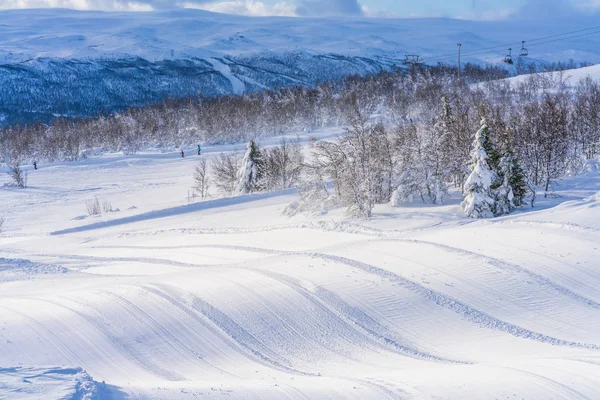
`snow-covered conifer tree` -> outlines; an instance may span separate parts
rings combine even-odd
[[[522,205],[527,189],[526,179],[523,170],[514,154],[509,138],[508,132],[506,132],[503,153],[499,163],[499,174],[502,181],[501,185],[495,190],[496,205],[495,216],[511,213],[517,207]]]
[[[248,194],[260,190],[260,186],[262,174],[262,159],[260,151],[254,141],[250,141],[247,146],[247,149],[243,159],[241,167],[238,173],[238,177],[239,181],[237,189],[237,194]]]
[[[481,128],[477,131],[473,147],[472,156],[472,171],[465,184],[465,198],[462,205],[466,216],[473,218],[488,218],[494,216],[495,200],[490,188],[493,182],[498,179],[497,175],[489,166],[487,161],[488,155],[484,146],[488,142],[489,136],[489,128],[484,118],[481,122]]]
[[[513,196],[513,203],[516,208],[524,204],[525,204],[525,200],[526,194],[528,190],[528,186],[526,176],[524,171],[519,161],[512,152],[508,156],[511,167],[508,182],[512,190]]]
[[[512,188],[510,185],[509,181],[511,174],[512,160],[506,155],[501,158],[499,165],[501,177],[502,177],[502,184],[492,191],[495,199],[494,211],[494,215],[497,216],[508,214],[513,211],[515,207],[514,202],[514,196]]]

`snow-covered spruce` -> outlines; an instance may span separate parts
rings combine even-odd
[[[493,193],[495,197],[494,213],[496,216],[508,214],[513,211],[515,207],[513,190],[509,182],[511,174],[511,161],[506,155],[501,158],[500,164],[502,179],[502,183],[499,187],[495,189]]]
[[[518,207],[524,204],[524,200],[527,190],[526,178],[522,168],[518,160],[515,156],[513,151],[508,132],[506,132],[505,136],[503,152],[502,156],[499,162],[499,168],[498,172],[501,182],[494,192],[496,203],[494,212],[496,216],[508,214],[515,210]]]
[[[467,217],[476,218],[489,218],[494,216],[495,201],[491,189],[491,185],[498,177],[488,164],[488,155],[485,148],[485,143],[488,139],[489,132],[489,128],[485,119],[481,121],[481,127],[476,134],[472,156],[472,171],[467,180],[465,186],[465,199],[461,204]]]
[[[238,177],[239,181],[237,189],[237,194],[249,194],[260,190],[260,184],[262,173],[262,162],[260,150],[254,141],[250,141],[247,146],[247,149],[243,159],[241,167],[238,173]]]

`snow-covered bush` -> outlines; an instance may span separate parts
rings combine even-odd
[[[211,166],[212,180],[219,191],[223,194],[228,196],[235,193],[238,183],[238,173],[241,163],[241,158],[239,153],[222,153],[219,157],[213,158]]]
[[[284,138],[279,145],[263,151],[264,178],[264,189],[269,190],[285,189],[292,187],[298,183],[303,166],[304,160],[301,146],[298,140],[289,143]]]
[[[206,160],[202,160],[195,166],[194,177],[194,189],[196,194],[203,200],[208,196],[208,191],[210,184],[210,180],[208,174],[207,168],[207,164]]]
[[[111,202],[107,199],[105,197],[102,201],[102,210],[104,213],[113,212],[115,211],[112,206]]]
[[[27,183],[28,177],[27,172],[23,170],[20,166],[18,161],[15,161],[11,167],[10,165],[8,173],[12,179],[14,184],[18,187],[23,188],[27,188]]]
[[[395,207],[399,207],[403,204],[409,203],[413,203],[415,194],[417,187],[416,182],[412,178],[410,171],[406,171],[401,177],[397,189],[393,192],[390,200],[390,204]]]
[[[291,203],[285,208],[283,212],[285,215],[292,216],[302,212],[308,212],[322,214],[327,214],[332,209],[340,207],[339,203],[322,182],[311,182],[303,185],[298,188],[298,192],[300,199]]]
[[[86,201],[86,209],[89,216],[100,215],[104,212],[105,213],[116,212],[121,211],[117,208],[113,208],[112,204],[109,199],[104,198],[101,200],[96,196],[94,199]]]
[[[97,196],[92,200],[88,200],[86,203],[86,207],[88,215],[92,216],[95,215],[100,215],[102,212],[102,208],[99,200]]]

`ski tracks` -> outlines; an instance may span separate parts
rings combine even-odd
[[[315,253],[312,253],[314,257],[347,265],[379,276],[383,278],[389,279],[399,284],[403,287],[423,297],[439,306],[450,310],[458,314],[464,318],[480,326],[491,329],[504,332],[516,337],[562,346],[576,347],[589,349],[600,350],[600,346],[593,344],[574,342],[560,339],[532,331],[504,321],[497,319],[486,313],[478,310],[460,301],[433,290],[386,270],[365,263],[339,256]]]
[[[600,310],[600,304],[596,301],[583,296],[565,287],[555,283],[549,279],[517,264],[512,263],[496,258],[488,256],[475,252],[436,242],[412,239],[393,239],[380,239],[383,241],[394,241],[406,243],[411,243],[428,245],[436,247],[452,253],[475,257],[488,262],[488,264],[504,271],[516,272],[525,275],[532,280],[541,286],[549,288],[554,291],[573,300],[592,308]]]
[[[596,344],[575,342],[561,339],[530,330],[496,318],[485,312],[472,307],[461,301],[429,288],[385,269],[381,268],[349,258],[318,252],[292,251],[274,250],[247,246],[227,245],[199,245],[209,247],[258,252],[271,256],[308,256],[343,264],[395,282],[412,292],[439,306],[450,310],[471,322],[486,328],[504,332],[516,337],[556,345],[600,350],[600,346]],[[397,241],[408,243],[417,243],[436,246],[452,252],[478,257],[490,261],[495,267],[527,274],[538,282],[558,292],[595,309],[600,308],[600,304],[575,293],[519,266],[479,254],[433,242],[402,239],[378,239],[382,240]],[[83,257],[76,257],[89,260],[120,261],[133,261],[164,264],[179,266],[190,268],[207,267],[204,265],[176,262],[162,259],[127,257],[108,258],[87,256]]]

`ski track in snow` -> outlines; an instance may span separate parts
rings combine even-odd
[[[196,320],[214,327],[213,332],[218,332],[233,342],[235,346],[239,347],[251,357],[268,366],[272,367],[296,374],[303,375],[314,376],[315,374],[298,370],[284,364],[276,360],[277,356],[264,346],[255,338],[223,313],[205,301],[199,298],[192,298],[192,305],[186,305],[175,297],[169,293],[170,289],[157,285],[157,288],[149,287],[145,287],[149,292],[161,297],[173,304]]]
[[[493,266],[504,271],[510,271],[523,274],[537,283],[543,286],[549,287],[559,293],[572,299],[595,309],[600,309],[600,303],[576,293],[567,288],[553,282],[549,279],[524,268],[519,265],[507,262],[496,258],[483,255],[478,253],[439,243],[413,239],[390,239],[377,239],[376,242],[387,241],[429,245],[443,249],[451,253],[472,256],[487,261],[489,265]],[[291,252],[247,246],[231,245],[187,245],[183,246],[163,247],[153,245],[152,249],[168,249],[172,250],[183,249],[191,249],[214,248],[255,252],[270,255],[300,255],[304,253]],[[145,249],[144,247],[128,246],[108,246],[98,248],[129,249],[137,249],[141,250]],[[196,264],[191,264],[172,262],[172,265],[185,267],[200,266]],[[121,261],[124,258],[120,258],[115,261]],[[154,262],[163,262],[161,259]],[[148,258],[143,260],[150,262]],[[94,258],[83,258],[86,259],[96,259]],[[137,259],[131,259],[132,262]]]
[[[344,257],[314,252],[290,252],[242,246],[193,246],[200,247],[222,248],[232,250],[254,251],[270,255],[307,256],[340,263],[399,283],[404,287],[412,291],[442,307],[452,310],[470,321],[490,329],[499,330],[510,334],[514,336],[554,344],[552,345],[579,347],[600,350],[600,345],[573,342],[559,339],[528,330],[495,318],[487,314],[457,300],[425,287],[415,282],[378,267]],[[432,245],[461,254],[474,255],[492,261],[494,266],[505,269],[507,266],[513,270],[527,273],[533,278],[559,292],[594,308],[600,308],[598,303],[572,292],[567,289],[554,284],[542,277],[531,273],[517,266],[504,263],[499,260],[483,256],[479,254],[435,243],[412,240],[404,242]],[[118,262],[132,261],[153,264],[155,263],[187,268],[198,268],[209,266],[151,258],[119,257],[114,258],[87,256],[63,255],[48,255],[60,258],[93,261]],[[415,354],[419,354],[416,350],[412,350]],[[434,358],[428,354],[428,358]]]
[[[489,264],[500,269],[521,273],[526,275],[533,280],[541,285],[549,287],[561,294],[571,298],[588,306],[596,309],[600,309],[600,303],[578,294],[563,286],[556,284],[549,279],[541,275],[535,273],[519,265],[511,263],[475,252],[470,251],[451,246],[433,242],[419,240],[385,239],[383,240],[398,241],[402,241],[408,243],[414,243],[430,245],[443,249],[449,252],[453,252],[459,254],[473,256],[480,259],[488,261]]]
[[[353,267],[358,268],[395,281],[399,283],[404,287],[424,297],[442,307],[450,309],[465,318],[484,327],[505,332],[517,337],[549,343],[555,345],[579,347],[600,350],[600,346],[593,344],[579,343],[563,340],[528,330],[512,324],[502,321],[469,306],[456,299],[451,298],[433,290],[427,288],[415,282],[402,277],[380,268],[354,260],[337,256],[314,253],[315,257],[342,263]]]

